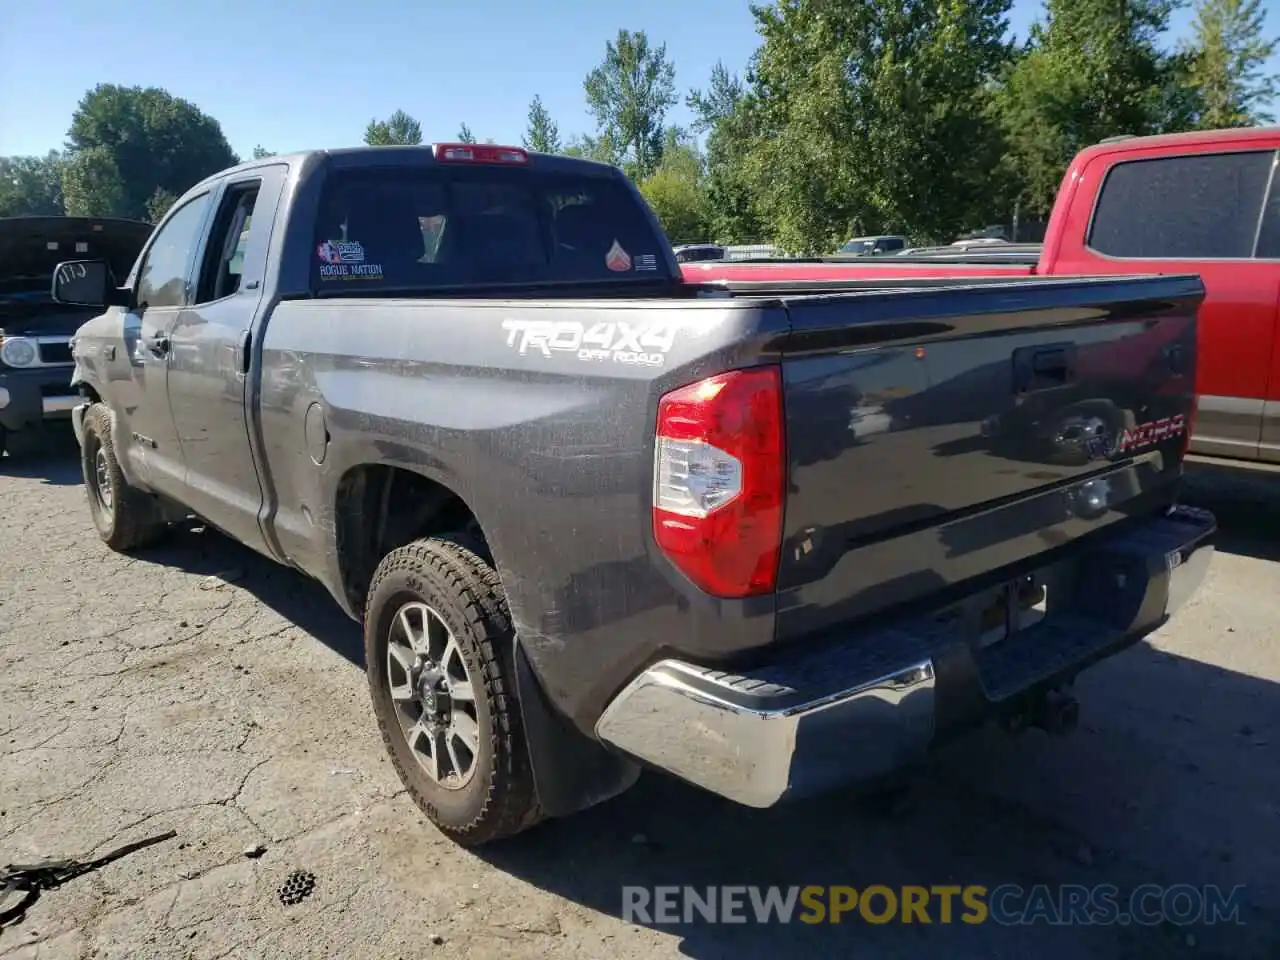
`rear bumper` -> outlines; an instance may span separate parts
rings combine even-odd
[[[673,659],[658,662],[636,677],[606,708],[595,728],[599,739],[642,761],[737,802],[759,808],[847,783],[874,779],[922,758],[944,736],[1072,678],[1079,670],[1134,643],[1164,623],[1201,585],[1211,561],[1216,520],[1205,511],[1179,507],[1086,548],[1079,561],[1080,574],[1071,601],[1036,624],[996,644],[976,651],[967,633],[923,616],[872,629],[737,676]]]
[[[0,373],[0,428],[14,432],[36,426],[48,419],[64,419],[70,416],[72,408],[82,400],[70,385],[73,366],[60,366],[19,370],[7,369]]]

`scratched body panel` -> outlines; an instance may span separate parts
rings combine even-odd
[[[655,552],[649,527],[653,436],[658,396],[711,370],[761,361],[768,342],[785,329],[785,313],[718,301],[488,302],[338,300],[283,302],[271,316],[262,345],[261,430],[274,491],[267,512],[289,560],[323,581],[343,604],[332,513],[341,477],[351,468],[372,463],[406,467],[442,483],[463,498],[480,522],[499,568],[522,642],[555,698],[618,676],[618,657],[648,656],[652,647],[621,640],[634,631],[712,655],[772,640],[772,601],[758,600],[755,634],[749,623],[726,635],[682,614],[692,592]],[[305,410],[314,403],[324,408],[331,438],[324,462],[317,466],[305,452]],[[720,617],[721,601],[701,600],[704,616]],[[736,618],[741,602],[724,602]]]

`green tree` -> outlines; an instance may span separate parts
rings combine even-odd
[[[372,120],[367,125],[363,141],[370,146],[387,145],[415,145],[423,143],[420,123],[402,110],[396,110],[386,121]]]
[[[667,59],[665,44],[652,46],[644,31],[633,32],[620,30],[615,41],[607,42],[604,60],[585,78],[584,87],[589,108],[596,120],[598,134],[610,144],[616,153],[616,157],[635,179],[642,180],[656,169],[664,141],[666,112],[677,102],[674,65]]]
[[[159,189],[178,196],[198,181],[238,162],[217,121],[200,111],[195,105],[160,88],[101,84],[86,93],[74,113],[68,135],[69,160],[63,178],[68,212],[92,209],[95,215],[115,215],[142,218],[148,215],[148,204]],[[106,192],[94,197],[82,192],[92,184]]]
[[[147,203],[147,219],[151,222],[155,223],[159,222],[178,199],[178,195],[163,188],[158,188]]]
[[[1009,0],[782,0],[753,10],[763,40],[749,71],[750,88],[738,106],[742,178],[750,191],[752,211],[780,247],[807,253],[829,252],[852,233],[897,232],[944,235],[960,231],[982,204],[991,167],[999,153],[999,130],[986,111],[993,83],[1011,55],[1006,37]]]
[[[1141,135],[1175,129],[1186,125],[1188,102],[1183,94],[1185,63],[1162,52],[1160,44],[1173,4],[1170,0],[1047,0],[1045,20],[1034,25],[1025,54],[1009,72],[994,106],[1009,147],[1001,168],[1026,213],[1045,215],[1050,210],[1065,169],[1076,152],[1107,137],[1122,134]]]
[[[747,127],[750,119],[743,107],[746,90],[740,78],[729,71],[721,61],[712,68],[709,86],[704,90],[691,90],[685,103],[694,114],[694,131],[706,135],[705,174],[703,184],[707,236],[719,242],[744,243],[757,240],[768,234],[755,215],[752,205],[753,192],[743,162],[751,143]]]
[[[468,144],[473,144],[477,142],[477,139],[472,132],[467,124],[463,123],[460,128],[457,137],[458,142]]]
[[[707,239],[709,227],[708,213],[704,183],[704,161],[693,144],[672,133],[669,137],[657,169],[640,184],[640,190],[660,221],[667,236],[672,243]]]
[[[67,216],[128,216],[144,219],[148,216],[147,203],[150,197],[144,200],[140,212],[128,205],[125,183],[111,148],[102,144],[76,150],[62,167],[62,184]]]
[[[1277,48],[1277,39],[1264,39],[1266,12],[1260,0],[1201,0],[1196,9],[1192,38],[1183,51],[1188,58],[1187,79],[1197,98],[1200,111],[1195,124],[1202,129],[1240,127],[1270,122],[1273,118],[1264,106],[1277,94],[1277,78],[1265,72],[1265,65]]]
[[[57,216],[65,213],[62,184],[63,157],[56,151],[51,151],[45,156],[26,156],[0,157],[0,216]]]
[[[536,152],[553,154],[561,152],[562,147],[557,126],[543,104],[539,96],[535,95],[529,106],[528,117],[528,126],[523,138],[523,145],[528,149]]]
[[[618,166],[621,162],[620,151],[610,136],[607,132],[598,137],[583,135],[573,138],[563,151],[564,155]]]
[[[273,151],[269,151],[261,145],[257,145],[253,148],[252,155],[252,159],[263,159],[277,155]]]
[[[717,61],[711,72],[709,85],[705,90],[695,89],[690,91],[686,99],[686,104],[695,116],[695,128],[701,132],[714,129],[715,125],[734,114],[746,92],[741,79],[729,70],[722,61]]]

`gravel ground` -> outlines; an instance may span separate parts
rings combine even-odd
[[[443,957],[701,958],[822,956],[1083,957],[1280,957],[1280,663],[1274,628],[1280,621],[1280,475],[1194,466],[1190,498],[1219,511],[1224,530],[1207,586],[1175,622],[1142,645],[1094,669],[1080,682],[1082,729],[1065,741],[982,732],[946,751],[922,776],[902,808],[875,815],[841,794],[781,811],[747,811],[653,774],[620,799],[479,854],[457,849],[426,824],[400,788],[375,733],[360,664],[359,632],[316,585],[208,531],[184,529],[162,547],[130,560],[110,553],[92,533],[74,456],[65,448],[35,463],[0,462],[0,863],[91,853],[170,828],[179,836],[45,894],[21,924],[0,933],[2,958]],[[1169,883],[1248,885],[1245,924],[1196,928],[905,925],[636,926],[622,918],[622,884],[944,884]],[[294,869],[315,874],[314,894],[297,906],[281,906],[275,891]]]

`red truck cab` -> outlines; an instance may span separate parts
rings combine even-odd
[[[1213,456],[1280,463],[1280,179],[1275,176],[1280,148],[1280,127],[1212,131],[1112,140],[1083,150],[1072,160],[1059,189],[1039,259],[1035,264],[946,262],[935,258],[871,258],[842,262],[707,263],[683,265],[684,277],[689,281],[806,279],[815,277],[916,280],[941,277],[1010,275],[1200,274],[1207,293],[1199,317],[1197,388],[1199,410],[1191,443],[1192,452]]]

